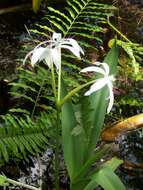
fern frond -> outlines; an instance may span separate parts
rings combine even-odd
[[[27,104],[29,104],[28,108],[29,110],[32,114],[34,113],[36,108],[41,108],[39,107],[44,108],[43,103],[45,104],[45,109],[47,105],[48,106],[49,103],[53,102],[51,91],[51,86],[50,81],[48,78],[48,73],[47,69],[44,68],[39,66],[38,68],[37,66],[37,71],[33,72],[25,69],[19,69],[19,72],[17,76],[20,79],[16,82],[14,82],[10,83],[11,89],[10,94],[19,101],[18,108],[16,107],[14,108],[16,113],[20,111],[19,108],[20,105],[22,110],[23,109],[24,109],[28,111],[27,108]],[[18,109],[17,112],[16,110],[17,109]]]
[[[8,161],[10,157],[17,158],[25,158],[26,160],[26,155],[29,154],[35,155],[40,152],[47,147],[48,142],[47,138],[49,137],[49,132],[51,125],[51,123],[49,119],[47,114],[45,113],[42,113],[37,119],[34,123],[28,115],[27,114],[24,118],[22,117],[19,118],[10,114],[8,114],[4,116],[1,117],[4,121],[3,126],[0,127],[0,146],[1,164],[6,161]],[[46,114],[46,118],[45,115],[45,114]]]
[[[102,39],[103,35],[105,32],[105,30],[103,30],[103,25],[108,22],[107,21],[107,17],[113,15],[113,11],[115,10],[115,7],[109,4],[101,3],[97,3],[97,1],[95,0],[68,0],[67,3],[67,7],[62,11],[55,9],[51,7],[48,7],[47,15],[45,15],[41,22],[44,20],[44,23],[40,24],[39,22],[35,27],[36,27],[36,34],[40,34],[43,36],[48,36],[49,32],[59,32],[61,33],[63,38],[66,38],[71,37],[75,38],[82,47],[85,52],[89,47],[91,52],[97,50],[98,43],[102,45]],[[72,83],[74,88],[75,87],[77,83],[77,77],[79,81],[79,77],[80,78],[79,74],[75,74],[72,64],[80,62],[76,60],[71,54],[67,56],[66,55],[65,51],[62,55],[63,65],[64,69],[69,73],[68,80],[71,85]],[[82,59],[82,64],[91,64],[91,60],[87,60],[86,56],[86,60]],[[81,65],[80,63],[79,65],[77,65],[78,70],[80,69]],[[75,80],[75,82],[72,81]],[[72,82],[69,81],[71,80]],[[48,105],[44,106],[45,107]],[[46,38],[47,41],[47,37]]]
[[[95,0],[68,0],[67,2],[68,6],[67,6],[65,11],[63,12],[62,12],[51,7],[48,7],[48,13],[45,17],[46,20],[51,23],[51,27],[48,26],[47,29],[41,25],[40,27],[40,24],[38,25],[40,29],[43,27],[45,34],[46,30],[50,32],[49,28],[53,28],[51,29],[55,31],[63,34],[63,37],[70,36],[76,36],[77,40],[78,38],[82,41],[85,41],[84,38],[95,39],[98,41],[102,41],[100,37],[97,37],[97,34],[93,34],[93,32],[103,32],[102,26],[101,28],[100,23],[106,23],[107,17],[113,15],[113,11],[115,10],[115,7],[111,5],[107,4],[103,3],[105,4],[95,2]],[[78,30],[79,32],[76,31]],[[80,38],[82,37],[83,39]],[[86,45],[85,48],[87,47]]]

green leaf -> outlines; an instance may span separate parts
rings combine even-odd
[[[77,125],[77,123],[73,107],[71,101],[68,101],[63,105],[62,110],[61,118],[62,120],[62,135],[64,155],[65,161],[70,177],[70,178],[72,182],[72,179],[78,172],[81,167],[82,167],[84,158],[84,146],[83,133],[81,133],[76,136],[72,134],[73,131]],[[67,94],[65,86],[64,81],[62,81],[62,97],[63,97]]]
[[[104,166],[104,167],[94,174],[91,181],[90,182],[84,189],[85,190],[94,190],[95,186],[96,188],[98,184],[99,185],[105,189],[103,190],[124,190],[126,189],[122,182],[121,182],[119,178],[113,171],[109,166]]]
[[[118,168],[117,167],[123,163],[123,161],[115,157],[113,157],[113,158],[105,163],[104,162],[104,166],[108,166],[109,167],[114,171]]]
[[[86,178],[88,172],[91,171],[91,168],[94,163],[98,161],[100,161],[100,160],[103,156],[104,155],[109,151],[109,147],[110,146],[106,145],[105,146],[97,148],[94,153],[84,164],[80,169],[77,176],[76,175],[74,179],[73,180],[73,184],[71,184],[75,187],[79,186],[81,180],[85,179],[85,176]]]
[[[108,103],[107,99],[108,93],[108,89],[105,85],[105,87],[98,91],[94,93],[89,96],[90,108],[92,110],[93,110],[90,115],[91,124],[90,129],[91,127],[91,131],[89,137],[90,141],[88,147],[88,151],[87,155],[89,155],[90,156],[93,152],[99,139],[102,127],[103,127],[104,121],[105,116]],[[104,60],[104,62],[108,63],[108,64],[110,68],[110,74],[114,74],[115,75],[117,70],[118,56],[118,48],[115,44],[107,55]]]

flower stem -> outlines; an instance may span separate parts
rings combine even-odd
[[[59,57],[59,64],[58,77],[58,93],[57,102],[59,103],[60,102],[61,94],[61,48],[58,49],[60,57],[59,55],[60,59]]]
[[[68,100],[73,96],[79,91],[85,87],[95,82],[97,80],[94,80],[90,81],[84,84],[77,87],[71,91],[61,100],[59,105],[60,107]]]
[[[34,190],[41,190],[41,188],[37,188],[33,186],[28,185],[14,180],[10,179],[6,177],[6,182],[13,184],[13,185],[23,187],[27,189]]]
[[[51,75],[52,87],[55,99],[57,95],[56,94],[56,85],[55,78],[54,67],[52,63],[51,66]]]
[[[60,162],[59,159],[59,153],[60,141],[59,136],[60,138],[60,133],[59,128],[60,130],[60,123],[61,125],[60,120],[60,114],[61,110],[60,107],[57,106],[57,118],[56,133],[56,141],[55,156],[55,189],[58,190],[59,190],[60,186],[59,188],[59,167],[60,169],[59,162]]]

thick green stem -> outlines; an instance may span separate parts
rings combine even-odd
[[[30,190],[41,190],[41,188],[37,188],[33,186],[28,185],[14,180],[7,178],[5,178],[6,182],[13,184],[13,185],[23,187]]]
[[[96,81],[97,80],[93,80],[91,81],[90,81],[84,84],[77,87],[71,91],[61,100],[59,105],[60,107],[68,100],[73,96],[79,91],[85,87],[88,86]]]
[[[113,25],[111,23],[109,19],[109,18],[108,16],[107,21],[108,25],[119,34],[122,38],[126,40],[127,42],[132,43],[127,37],[123,34]]]
[[[56,133],[56,141],[55,156],[55,189],[58,190],[60,189],[59,184],[59,169],[60,167],[59,162],[60,164],[59,157],[59,153],[60,141],[59,137],[60,139],[60,129],[59,131],[61,123],[60,122],[60,113],[61,111],[59,107],[57,105],[57,118]]]

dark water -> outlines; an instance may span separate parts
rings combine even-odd
[[[128,190],[142,190],[143,188],[143,131],[142,129],[137,131],[131,132],[127,134],[120,139],[119,146],[119,150],[118,154],[119,158],[123,159],[124,160],[124,164],[119,168],[117,172]]]

